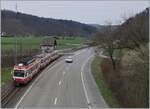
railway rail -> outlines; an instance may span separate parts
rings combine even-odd
[[[9,101],[16,93],[17,92],[19,92],[17,91],[21,89],[19,89],[13,85],[13,81],[10,82],[10,83],[5,86],[4,85],[2,89],[1,87],[1,108],[4,108]]]

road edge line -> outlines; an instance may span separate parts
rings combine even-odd
[[[84,62],[81,68],[81,79],[84,91],[85,95],[88,105],[89,108],[92,108],[91,105],[87,91],[86,86],[84,81],[83,74],[84,68],[86,64],[94,55],[92,55],[85,61]]]
[[[57,97],[55,97],[54,104],[55,106],[57,103]]]

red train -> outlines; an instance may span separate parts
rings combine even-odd
[[[20,64],[15,65],[13,71],[12,70],[13,79],[15,83],[15,85],[23,84],[27,84],[36,74],[40,72],[40,70],[44,68],[49,64],[60,56],[57,51],[55,51],[51,53],[46,53],[35,56],[37,57],[31,58],[27,58],[23,60],[20,62],[18,63]]]

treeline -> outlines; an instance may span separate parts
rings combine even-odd
[[[45,35],[49,36],[53,35],[54,36],[89,36],[97,31],[97,28],[81,23],[70,20],[58,20],[50,18],[46,18],[40,17],[35,16],[21,13],[19,12],[17,13],[12,11],[6,10],[2,10],[1,12],[1,16],[2,32],[9,36],[14,35],[30,35],[41,36]]]
[[[102,48],[103,48],[105,53],[110,57],[109,59],[105,59],[101,66],[103,70],[104,79],[115,96],[123,107],[149,107],[149,8],[146,8],[143,12],[139,13],[134,16],[127,18],[125,16],[122,18],[126,21],[116,29],[112,29],[112,25],[110,21],[106,22],[107,26],[105,29],[105,31],[96,33],[94,39],[94,44],[98,45],[98,50]],[[108,67],[108,64],[112,65]],[[104,68],[107,66],[107,69]]]

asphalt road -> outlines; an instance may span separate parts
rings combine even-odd
[[[93,53],[94,55],[94,51],[92,48],[88,48],[75,52],[73,56],[72,54],[73,59],[73,63],[66,63],[64,58],[58,62],[53,66],[42,72],[41,73],[32,84],[24,94],[18,102],[15,107],[16,108],[55,108],[53,107],[60,108],[93,108],[91,107],[98,108],[107,107],[101,95],[100,94],[93,78],[91,75],[89,67],[90,67],[90,61],[92,58]]]

